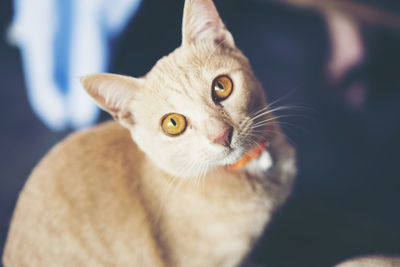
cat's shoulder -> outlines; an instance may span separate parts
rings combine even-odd
[[[108,121],[92,127],[75,132],[70,135],[57,145],[62,149],[69,146],[73,146],[77,145],[81,147],[89,147],[94,145],[101,146],[106,146],[111,144],[122,143],[125,145],[132,145],[133,143],[128,130],[123,127],[118,123],[114,121]]]
[[[106,156],[109,158],[117,156],[116,154],[126,153],[128,151],[137,149],[135,144],[132,140],[128,131],[119,124],[113,121],[108,121],[87,129],[81,130],[71,134],[69,136],[52,148],[46,157],[59,157],[63,158],[71,156],[71,159],[75,158],[80,155],[87,158],[93,154],[97,156]]]
[[[128,130],[127,130],[115,122],[111,121],[100,124],[90,128],[75,132],[53,147],[42,159],[33,171],[31,176],[40,176],[40,180],[45,180],[50,179],[54,181],[72,182],[76,179],[80,179],[96,177],[105,176],[122,175],[116,172],[127,172],[139,165],[143,159],[144,155],[137,147],[131,138]]]

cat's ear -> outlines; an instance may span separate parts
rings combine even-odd
[[[89,94],[97,103],[102,109],[109,113],[124,126],[133,125],[133,117],[129,106],[132,101],[139,86],[139,80],[132,77],[114,74],[108,74],[104,73],[102,74],[95,74],[82,77],[81,82],[83,86]]]
[[[234,40],[231,34],[224,25],[212,0],[186,0],[185,3],[182,30],[182,45],[203,42],[213,42],[216,46],[235,48]]]

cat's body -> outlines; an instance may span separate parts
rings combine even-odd
[[[263,230],[277,204],[288,195],[292,178],[285,181],[272,176],[268,179],[259,179],[241,171],[218,170],[207,175],[204,185],[195,186],[193,181],[189,180],[178,189],[166,192],[170,176],[157,168],[137,147],[131,140],[128,131],[115,123],[109,123],[75,134],[54,148],[40,163],[33,172],[18,202],[4,257],[5,266],[235,266],[241,261]],[[289,148],[285,153],[290,157],[293,151]]]
[[[223,24],[211,0],[187,0],[185,4],[182,46],[160,60],[146,76],[138,78],[109,74],[90,75],[81,80],[89,94],[127,130],[116,123],[109,123],[75,134],[54,148],[36,167],[21,194],[12,220],[3,259],[5,266],[200,266],[237,266],[245,257],[270,220],[273,213],[286,199],[291,189],[296,170],[294,150],[286,141],[266,101],[262,87],[254,75],[246,57],[236,48],[232,37]]]

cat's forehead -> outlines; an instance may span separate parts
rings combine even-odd
[[[173,91],[177,94],[181,94],[189,96],[201,95],[207,92],[206,88],[209,89],[212,81],[216,76],[224,74],[234,74],[242,69],[243,65],[235,53],[224,53],[217,49],[213,49],[205,47],[199,47],[195,48],[179,48],[167,56],[160,59],[146,77],[147,83],[152,89],[161,95],[171,93]]]
[[[173,112],[189,115],[192,117],[215,115],[218,109],[215,104],[212,98],[212,84],[215,78],[221,75],[227,75],[234,81],[234,87],[241,89],[235,91],[235,95],[240,97],[228,101],[236,104],[238,109],[244,108],[248,100],[249,96],[248,92],[253,90],[252,86],[247,86],[249,81],[253,82],[247,75],[250,69],[248,61],[239,50],[228,52],[216,49],[210,49],[206,47],[196,47],[192,48],[179,48],[167,56],[159,60],[153,68],[145,77],[145,82],[146,92],[139,101],[143,103],[154,103],[154,105],[144,107],[146,111],[157,115]]]

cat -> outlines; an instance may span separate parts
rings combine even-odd
[[[21,193],[12,219],[3,257],[4,266],[225,266],[239,266],[246,258],[275,212],[289,196],[296,173],[295,150],[286,140],[273,113],[277,110],[267,104],[264,89],[253,73],[248,60],[236,46],[231,33],[227,30],[211,0],[185,0],[181,46],[168,55],[160,59],[145,77],[137,78],[115,74],[93,74],[81,78],[83,86],[100,107],[111,114],[117,122],[108,122],[73,134],[52,149],[35,168]]]
[[[338,265],[335,266],[337,267],[393,267],[400,266],[400,257],[398,256],[375,255],[370,255],[370,256],[357,257],[346,261]]]

